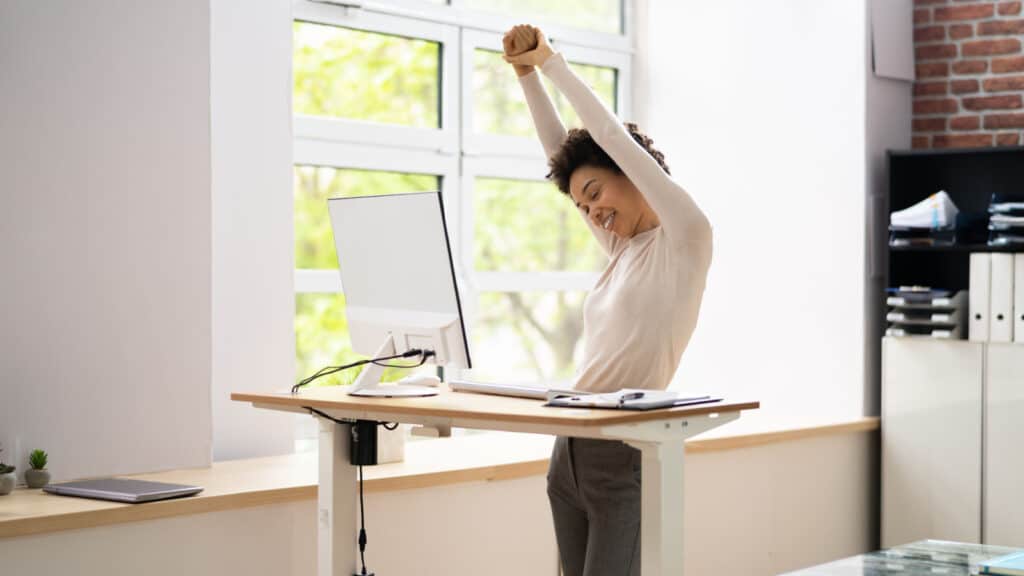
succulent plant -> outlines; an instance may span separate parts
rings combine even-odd
[[[30,453],[29,460],[32,469],[37,470],[43,470],[46,466],[48,456],[46,452],[40,449],[35,449]]]

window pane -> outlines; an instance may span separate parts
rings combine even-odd
[[[435,42],[367,32],[331,26],[296,21],[293,25],[293,64],[294,84],[293,107],[295,113],[370,121],[417,127],[436,128],[440,127],[440,45]]]
[[[585,292],[487,292],[480,295],[478,313],[475,320],[471,349],[475,366],[471,377],[496,381],[555,382],[571,382],[582,351],[582,309]]]
[[[473,127],[475,132],[535,137],[531,117],[516,75],[511,66],[503,60],[500,52],[476,49],[474,55]],[[570,67],[585,81],[612,110],[616,110],[616,92],[617,72],[616,68],[570,63]],[[544,84],[555,105],[564,124],[568,127],[579,127],[583,125],[569,103],[554,87],[547,78],[543,78]]]
[[[352,351],[345,311],[345,300],[343,294],[302,293],[296,294],[295,307],[296,365],[296,382],[325,367],[348,364],[367,357]],[[309,386],[352,384],[364,367],[360,366],[320,378]],[[393,368],[385,369],[382,380],[391,382],[415,373],[434,373],[435,368],[429,364],[413,370]],[[415,363],[405,359],[398,359],[390,363],[402,365]]]
[[[302,293],[296,294],[295,305],[295,325],[297,368],[296,379],[298,381],[325,366],[346,364],[359,359],[352,351],[347,328],[347,322],[344,312],[344,297],[340,294],[317,294]],[[357,373],[354,369],[319,379],[315,384],[320,385],[344,383],[349,385],[354,379]]]
[[[529,181],[489,178],[476,178],[474,188],[474,266],[477,271],[599,271],[608,261],[572,202],[549,183]]]
[[[464,5],[469,8],[501,13],[506,15],[521,16],[529,20],[540,19],[565,26],[611,33],[620,33],[622,28],[622,11],[621,0],[561,0],[554,2],[547,0],[464,0]]]
[[[316,166],[296,166],[294,171],[295,256],[296,269],[337,269],[337,260],[326,202],[328,198],[360,196],[439,190],[440,182],[438,176],[414,174],[346,169]]]

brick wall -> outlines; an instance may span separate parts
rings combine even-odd
[[[914,86],[912,146],[916,148],[972,147],[1021,145],[1024,128],[1024,21],[1021,1],[990,1],[914,0],[914,41],[917,79]]]

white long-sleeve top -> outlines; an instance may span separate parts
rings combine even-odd
[[[562,55],[555,53],[539,68],[569,100],[596,143],[608,154],[643,195],[659,219],[661,225],[623,240],[583,218],[610,260],[584,302],[584,342],[582,363],[577,367],[574,388],[602,393],[623,388],[665,389],[674,374],[696,325],[712,255],[712,231],[708,219],[692,199],[630,135],[620,121],[568,66]],[[557,152],[568,135],[536,72],[519,77],[540,139],[549,158]]]

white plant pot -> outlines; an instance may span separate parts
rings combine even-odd
[[[0,475],[0,495],[5,495],[10,493],[14,488],[16,481],[15,471],[9,473]]]
[[[50,482],[50,472],[45,469],[30,469],[25,471],[25,481],[28,488],[35,489],[41,488]]]

